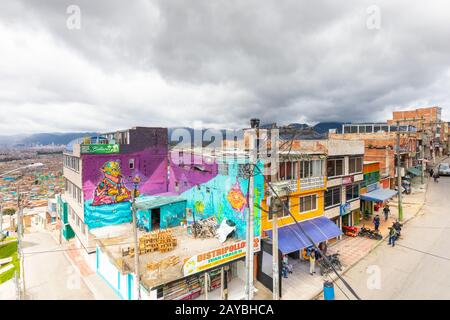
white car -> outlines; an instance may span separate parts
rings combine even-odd
[[[441,163],[438,168],[438,171],[439,175],[450,175],[450,164],[446,163]]]

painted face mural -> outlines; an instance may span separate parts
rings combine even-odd
[[[240,212],[244,212],[244,210],[247,204],[247,202],[246,198],[241,190],[238,180],[236,182],[228,193],[227,198],[233,210]]]
[[[97,186],[94,192],[94,198],[92,206],[96,206],[123,202],[129,200],[131,197],[131,191],[125,186],[121,172],[120,161],[108,161],[102,166],[101,171],[103,175],[102,179]]]

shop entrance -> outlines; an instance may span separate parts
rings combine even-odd
[[[151,230],[156,230],[160,229],[160,218],[161,214],[160,212],[160,208],[153,208],[155,209],[151,209]]]
[[[351,217],[352,215],[350,212],[349,214],[343,215],[342,218],[342,226],[344,227],[348,226],[352,226],[352,221]]]

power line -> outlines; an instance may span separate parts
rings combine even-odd
[[[295,223],[295,225],[299,228],[300,232],[304,234],[307,237],[311,244],[321,255],[321,256],[325,261],[333,270],[338,277],[344,284],[351,293],[359,300],[361,300],[361,299],[355,291],[337,271],[334,266],[322,251],[315,243],[312,239],[304,230],[295,217],[290,211],[288,207],[286,205],[281,199],[277,193],[272,186],[271,182],[266,181],[267,184],[276,198],[280,200],[284,209],[285,210],[286,210],[293,219]],[[265,178],[263,174],[258,166],[254,166],[259,172]],[[294,232],[293,232],[296,237],[300,240],[299,236]]]
[[[406,246],[405,245],[397,244],[398,246],[414,251],[429,255],[437,258],[445,260],[450,261],[450,258],[441,256],[428,252]]]

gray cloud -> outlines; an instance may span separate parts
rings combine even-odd
[[[437,105],[444,108],[443,116],[449,118],[450,52],[450,5],[444,0],[434,1],[432,6],[420,1],[368,1],[354,0],[339,2],[330,0],[312,4],[308,1],[288,0],[282,1],[230,0],[224,1],[139,0],[127,2],[116,0],[55,0],[41,1],[24,0],[0,4],[0,108],[4,115],[0,120],[0,132],[20,132],[90,130],[108,130],[136,125],[155,125],[168,126],[202,124],[206,126],[235,127],[246,125],[250,117],[258,117],[268,122],[366,121],[387,119],[393,109]],[[72,4],[79,5],[82,15],[81,30],[69,30],[66,26],[66,8]],[[381,29],[371,31],[365,26],[369,16],[366,10],[371,5],[379,6],[381,15]]]

